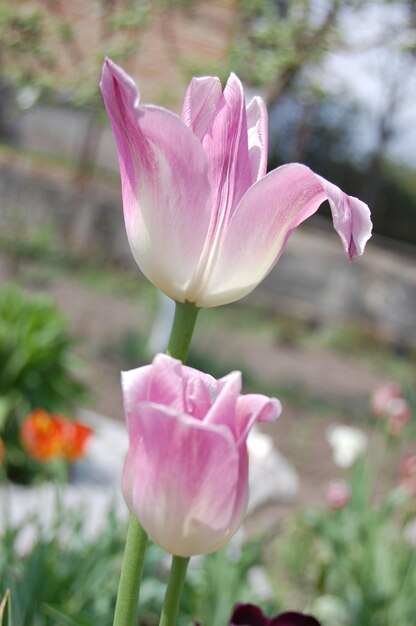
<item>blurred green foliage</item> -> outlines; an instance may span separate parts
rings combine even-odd
[[[0,297],[0,434],[6,446],[6,461],[10,477],[25,482],[32,479],[46,468],[28,459],[19,442],[19,430],[23,420],[34,408],[42,408],[53,413],[70,413],[78,402],[86,398],[86,390],[79,375],[80,364],[71,352],[73,341],[69,333],[64,318],[49,298],[29,297],[16,287],[11,285],[2,289]]]
[[[278,540],[278,557],[285,572],[285,593],[289,596],[298,594],[300,589],[314,613],[322,622],[323,626],[395,626],[416,623],[416,551],[405,537],[406,524],[416,515],[412,498],[396,488],[375,501],[370,472],[361,458],[353,469],[350,482],[351,499],[349,504],[340,509],[304,510],[286,526],[286,531]]]
[[[57,511],[53,528],[45,533],[37,520],[28,520],[19,527],[7,530],[0,539],[0,599],[9,588],[10,594],[11,620],[3,620],[3,626],[52,626],[58,624],[65,626],[111,626],[121,564],[126,527],[111,513],[102,528],[93,538],[88,538],[88,523],[79,512],[61,510]],[[222,626],[227,620],[233,604],[242,599],[255,601],[256,597],[250,592],[247,580],[248,571],[258,561],[261,545],[257,543],[248,543],[237,556],[224,549],[212,555],[195,558],[191,563],[185,585],[179,626],[185,626],[197,618],[205,626]],[[169,556],[151,543],[147,550],[139,605],[141,626],[157,626],[166,586],[169,566]],[[19,546],[20,536],[31,529],[32,547],[22,555]]]

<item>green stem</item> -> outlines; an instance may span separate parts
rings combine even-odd
[[[116,604],[113,626],[137,626],[137,611],[140,586],[148,537],[136,517],[132,514],[129,524]],[[170,356],[185,362],[199,310],[192,302],[176,303],[175,314],[167,351]],[[173,557],[172,572],[167,591],[165,604],[169,595],[169,607],[174,607],[176,602],[174,621],[168,621],[162,623],[170,624],[175,622],[179,606],[180,597],[187,564],[189,559],[180,559],[180,557]],[[175,566],[175,559],[185,562],[182,565],[183,572],[181,581],[179,586],[171,581],[174,571],[181,571],[179,564]],[[169,608],[167,615],[171,616],[173,609]]]
[[[179,610],[180,601],[184,584],[187,566],[190,558],[186,558],[177,556],[172,556],[172,563],[168,585],[165,596],[164,603],[159,624],[159,626],[176,626],[177,618]]]
[[[175,313],[171,333],[167,350],[167,354],[175,358],[177,358],[185,362],[188,352],[197,317],[200,309],[196,307],[193,303],[187,302],[183,303],[176,303]]]
[[[148,538],[146,533],[135,516],[131,514],[128,530],[117,598],[113,626],[136,626],[137,622],[137,615],[138,599],[145,554]]]

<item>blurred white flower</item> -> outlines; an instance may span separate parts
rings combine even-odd
[[[289,463],[276,448],[271,437],[254,427],[249,436],[247,442],[250,469],[249,478],[250,490],[248,512],[250,513],[267,503],[275,502],[282,503],[292,502],[297,497],[299,488],[299,481],[297,473]]]
[[[326,438],[332,449],[334,463],[338,466],[343,468],[347,468],[351,466],[359,456],[365,452],[367,448],[367,437],[362,431],[357,428],[344,425],[338,425],[327,428]]]
[[[331,624],[331,626],[346,626],[350,624],[348,610],[343,600],[337,596],[329,595],[322,595],[315,599],[309,609],[312,613],[326,624]]]
[[[275,594],[270,580],[264,567],[255,565],[250,568],[248,572],[248,583],[251,591],[255,596],[258,601],[265,601],[273,599]]]

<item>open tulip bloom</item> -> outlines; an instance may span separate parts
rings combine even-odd
[[[140,269],[152,283],[177,302],[191,301],[198,307],[210,307],[235,301],[250,293],[263,279],[277,262],[291,232],[318,209],[323,201],[329,200],[334,224],[349,260],[361,254],[371,234],[370,211],[362,201],[349,196],[302,164],[283,165],[267,174],[267,111],[261,98],[255,97],[246,108],[243,89],[238,77],[231,73],[224,91],[217,77],[194,78],[186,91],[181,118],[161,107],[139,105],[139,94],[133,80],[108,58],[104,63],[101,88],[117,145],[120,166],[125,223],[130,246]]]
[[[217,381],[209,375],[184,365],[179,361],[161,353],[156,356],[152,364],[123,373],[122,382],[125,410],[129,439],[129,447],[122,482],[123,494],[128,504],[152,539],[172,554],[184,557],[211,552],[223,545],[239,526],[246,510],[248,495],[248,461],[246,438],[255,422],[275,419],[281,412],[280,401],[255,394],[241,395],[241,373],[234,372]]]

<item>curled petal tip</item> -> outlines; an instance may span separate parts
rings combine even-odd
[[[272,407],[272,411],[270,411],[270,416],[271,414],[270,420],[274,420],[281,416],[282,410],[282,406],[281,401],[275,398],[271,398],[270,403],[271,401]]]

